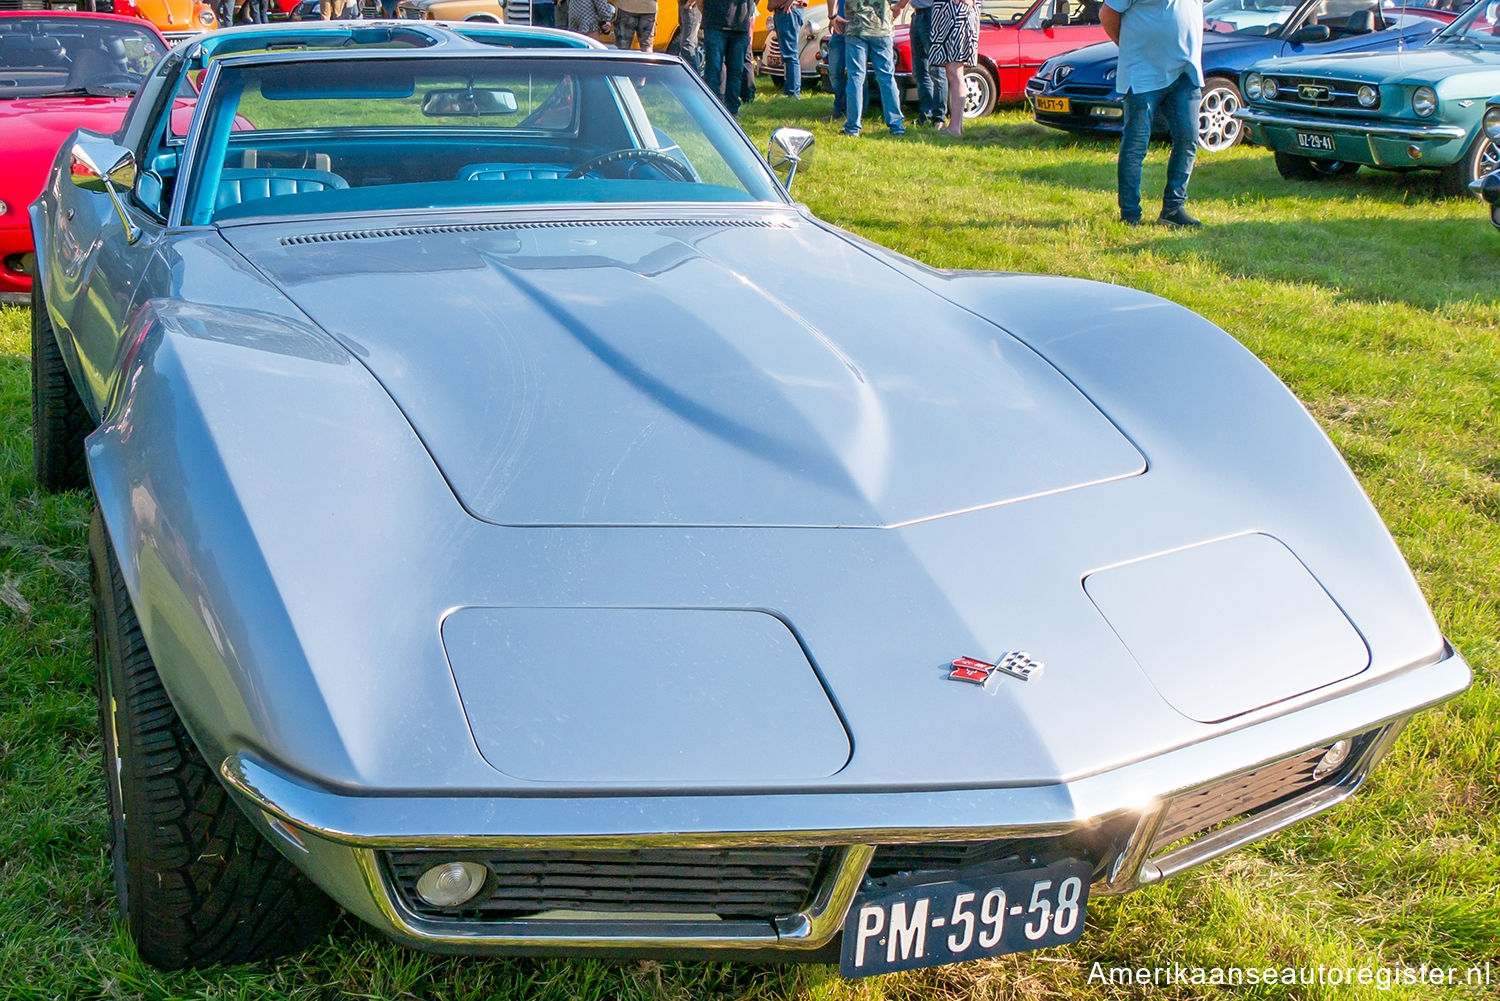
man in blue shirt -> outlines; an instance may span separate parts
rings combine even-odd
[[[1120,219],[1128,225],[1137,225],[1141,218],[1140,192],[1142,169],[1156,112],[1160,109],[1168,125],[1172,143],[1159,222],[1172,226],[1198,228],[1202,225],[1185,211],[1188,184],[1196,153],[1199,103],[1204,77],[1201,67],[1203,0],[1106,0],[1100,18],[1107,35],[1120,46],[1115,87],[1123,96],[1124,118],[1117,177]]]

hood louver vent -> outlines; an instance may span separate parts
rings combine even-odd
[[[784,221],[764,219],[713,218],[648,219],[539,221],[506,223],[484,223],[417,225],[326,232],[284,237],[277,241],[283,246],[344,242],[349,241],[460,233],[562,228],[621,227],[644,227],[649,228],[688,227],[787,228],[792,224]]]

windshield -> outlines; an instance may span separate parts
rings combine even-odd
[[[223,67],[203,110],[184,220],[195,225],[251,216],[371,212],[424,208],[578,202],[715,202],[783,199],[774,179],[722,110],[682,64],[615,58],[496,54],[459,58],[303,60]]]
[[[136,92],[146,74],[165,51],[164,42],[148,29],[123,22],[77,17],[0,18],[0,99],[31,98],[68,95],[124,96]]]
[[[1247,35],[1265,35],[1274,34],[1291,18],[1302,5],[1301,0],[1286,2],[1282,0],[1210,0],[1203,7],[1205,31],[1219,33],[1235,33]]]
[[[1500,47],[1500,0],[1480,0],[1467,11],[1435,37],[1432,44],[1449,44],[1472,45],[1483,47]]]

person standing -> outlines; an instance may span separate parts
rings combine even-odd
[[[571,0],[567,4],[567,26],[568,30],[599,40],[611,30],[615,10],[608,0]]]
[[[705,79],[712,89],[716,89],[722,102],[731,115],[737,116],[743,97],[746,63],[756,8],[755,0],[702,0],[705,56]]]
[[[700,71],[699,38],[702,26],[702,10],[699,0],[678,0],[679,25],[678,32],[678,55],[696,72]]]
[[[935,0],[909,0],[912,11],[909,30],[911,69],[918,92],[918,124],[941,125],[946,115],[948,85],[942,63],[932,60],[930,53],[934,41],[933,30],[933,15]],[[907,5],[907,0],[901,0],[894,9],[893,16],[898,19]]]
[[[615,38],[616,48],[631,49],[634,41],[638,39],[640,51],[652,52],[657,18],[657,0],[616,0]]]
[[[928,58],[935,65],[943,67],[948,124],[944,131],[951,136],[960,137],[962,133],[967,92],[963,77],[965,67],[976,64],[978,58],[979,0],[933,0],[932,26],[933,42]]]
[[[772,22],[784,68],[783,93],[790,98],[801,99],[800,37],[805,18],[806,0],[768,0],[768,8],[772,15]]]
[[[1118,202],[1121,222],[1132,226],[1140,224],[1142,171],[1155,114],[1160,109],[1169,127],[1171,146],[1159,222],[1170,226],[1200,228],[1202,224],[1185,210],[1188,185],[1196,153],[1199,102],[1204,79],[1201,63],[1203,20],[1202,0],[1106,0],[1100,14],[1105,32],[1120,46],[1115,87],[1123,95],[1124,117],[1117,171]]]
[[[844,16],[844,0],[825,0],[830,29],[827,41],[827,64],[829,76],[829,87],[833,95],[832,113],[824,121],[837,122],[845,118],[847,111],[846,88],[847,78],[845,60],[845,39],[843,34]]]
[[[892,135],[905,135],[904,121],[894,78],[894,58],[892,8],[888,0],[844,0],[843,26],[845,41],[845,57],[847,118],[843,130],[844,135],[858,136],[861,130],[867,72],[874,71],[885,123]]]

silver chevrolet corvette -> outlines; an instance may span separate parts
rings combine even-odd
[[[440,27],[394,23],[236,28],[176,48],[151,75],[118,135],[74,134],[31,213],[37,248],[33,349],[36,464],[44,488],[93,490],[93,608],[116,891],[140,955],[164,968],[238,962],[304,947],[342,907],[399,941],[429,949],[496,954],[702,957],[834,961],[851,977],[1059,945],[1086,933],[1088,899],[1149,885],[1335,805],[1356,791],[1411,715],[1469,684],[1395,545],[1338,454],[1292,395],[1241,345],[1192,312],[1128,288],[1050,277],[933,270],[826,224],[799,205],[698,79],[676,58],[569,48],[560,35],[495,29],[482,45]],[[794,171],[811,135],[779,129],[771,159]]]

